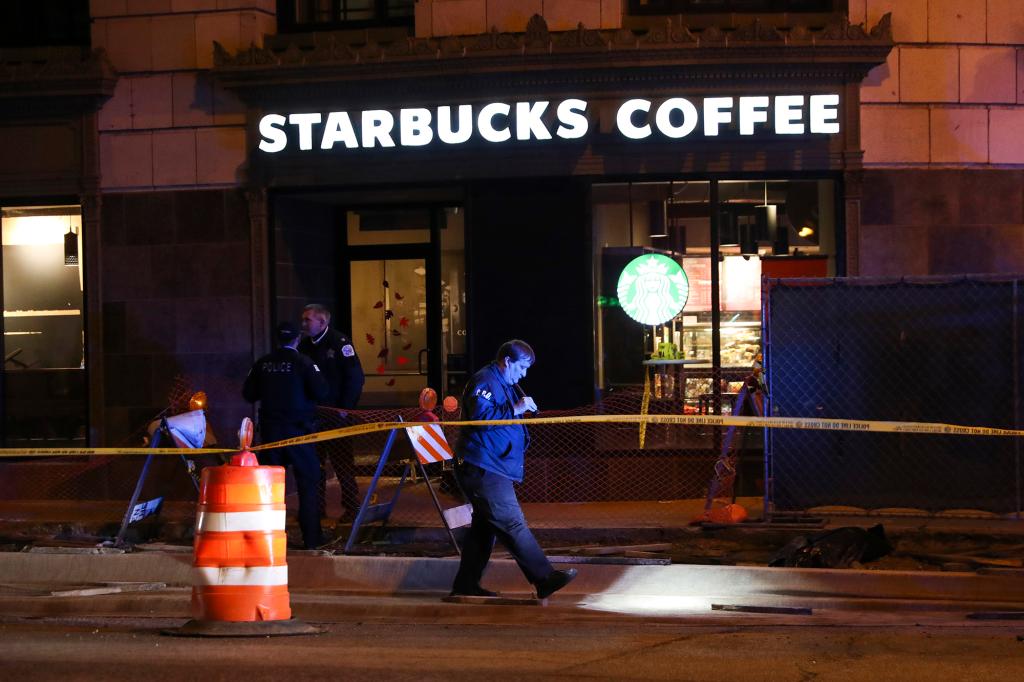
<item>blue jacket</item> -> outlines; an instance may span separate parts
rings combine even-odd
[[[518,425],[467,427],[463,429],[456,447],[456,453],[460,459],[517,482],[523,481],[524,463],[524,454],[529,442],[529,435],[525,426]],[[513,386],[505,382],[496,364],[492,362],[474,374],[464,389],[462,419],[467,420],[482,420],[515,419],[514,406],[519,398]]]

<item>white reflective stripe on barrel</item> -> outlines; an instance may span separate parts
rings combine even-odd
[[[197,532],[271,531],[284,531],[286,526],[286,510],[268,510],[266,511],[234,512],[211,512],[199,511],[196,526]]]
[[[288,584],[288,575],[287,566],[265,566],[261,567],[193,567],[193,586],[207,585],[212,586],[272,586]]]

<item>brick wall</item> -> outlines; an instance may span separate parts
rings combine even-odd
[[[245,157],[245,110],[240,100],[215,85],[208,72],[213,63],[213,41],[218,41],[231,53],[252,43],[262,45],[264,35],[276,31],[275,0],[91,0],[93,46],[105,48],[120,77],[115,94],[99,114],[101,186],[106,191],[235,185]]]
[[[105,414],[105,444],[117,444],[164,407],[177,375],[186,376],[194,388],[208,392],[210,425],[221,441],[233,445],[240,420],[251,412],[238,393],[252,360],[249,224],[245,200],[240,190],[185,190],[141,193],[111,193],[104,195],[102,216],[103,252],[103,299]]]
[[[895,46],[885,65],[872,70],[861,88],[862,139],[866,167],[943,165],[947,166],[1024,165],[1024,137],[1018,133],[1024,126],[1024,5],[1018,0],[849,0],[850,22],[874,25],[885,12],[892,12]]]
[[[251,412],[238,393],[255,351],[263,342],[253,340],[253,304],[249,209],[238,182],[245,159],[245,107],[236,97],[216,85],[210,75],[215,40],[232,52],[254,43],[262,45],[264,35],[276,31],[276,0],[91,0],[92,45],[106,50],[120,77],[115,92],[99,112],[100,187],[103,194],[101,232],[104,377],[104,444],[118,443],[162,408],[178,374],[208,392],[210,425],[223,442],[233,444],[240,418]]]
[[[861,134],[866,169],[859,237],[860,274],[881,276],[972,273],[1024,273],[1024,188],[1024,27],[1024,4],[1019,0],[849,0],[850,22],[872,25],[886,12],[892,12],[895,46],[885,65],[873,70],[861,85]]]

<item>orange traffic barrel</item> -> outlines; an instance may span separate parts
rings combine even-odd
[[[263,621],[286,620],[291,617],[288,587],[285,523],[285,468],[275,466],[258,466],[256,458],[251,452],[243,452],[234,457],[229,465],[204,468],[201,478],[194,545],[192,612],[194,618],[206,621]]]
[[[317,634],[323,630],[291,618],[286,550],[285,468],[277,466],[259,466],[256,456],[249,450],[253,432],[251,419],[244,418],[239,432],[240,450],[227,465],[202,470],[194,545],[192,611],[194,618],[178,629],[161,631],[172,636],[255,636]]]

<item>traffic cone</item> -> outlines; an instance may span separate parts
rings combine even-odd
[[[248,450],[251,440],[251,422],[246,419],[240,432],[241,450],[227,465],[202,470],[194,545],[192,608],[193,619],[179,629],[168,634],[205,636],[276,635],[315,634],[323,630],[291,618],[285,534],[285,468],[277,466],[259,466],[256,456]]]

